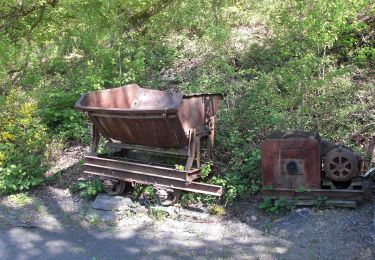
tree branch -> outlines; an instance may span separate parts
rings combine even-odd
[[[52,5],[50,6],[55,7],[59,0],[50,0],[48,1],[42,5],[39,6],[35,5],[35,3],[28,8],[25,9],[25,6],[21,5],[21,6],[17,8],[18,7],[11,8],[14,9],[10,12],[2,14],[0,14],[0,20],[8,19],[12,19],[15,20],[29,15],[39,9],[47,8],[45,7],[48,5]]]
[[[163,10],[173,2],[176,0],[159,0],[149,8],[140,12],[137,13],[131,16],[129,19],[130,24],[134,26],[135,27],[139,27],[145,23],[148,19],[157,14]]]

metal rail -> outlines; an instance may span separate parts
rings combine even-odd
[[[146,164],[134,163],[103,158],[92,156],[87,156],[84,166],[84,173],[96,175],[103,177],[116,178],[124,181],[140,183],[141,184],[149,184],[181,190],[217,196],[221,196],[223,187],[215,185],[196,182],[192,181],[199,177],[199,170],[185,171],[178,171],[174,169]]]

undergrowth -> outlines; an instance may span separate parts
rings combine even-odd
[[[78,193],[82,198],[91,199],[96,197],[96,195],[104,190],[103,188],[102,181],[99,179],[91,179],[89,180],[83,181],[78,181],[72,184],[69,188],[70,192],[73,193]]]
[[[269,197],[264,197],[262,202],[260,203],[258,207],[266,212],[270,214],[283,214],[287,212],[292,211],[295,207],[295,203],[299,200],[297,199],[290,199],[282,197],[278,199],[272,199]]]

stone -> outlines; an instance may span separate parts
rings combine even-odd
[[[136,208],[135,207],[135,212],[140,214],[144,214],[147,215],[148,213],[148,209],[144,206],[140,206]]]
[[[251,220],[256,221],[257,219],[257,217],[255,216],[251,216]]]
[[[100,222],[104,222],[110,224],[114,224],[118,220],[118,216],[115,212],[104,210],[99,210],[90,208],[86,214],[85,219],[89,221],[91,221],[96,220]]]
[[[297,213],[304,212],[310,212],[310,209],[306,208],[298,208],[294,211]]]
[[[99,193],[93,203],[92,202],[91,206],[93,209],[109,211],[116,211],[124,209],[129,207],[129,205],[133,203],[131,199],[127,197],[117,196],[111,196],[107,194],[103,193]]]

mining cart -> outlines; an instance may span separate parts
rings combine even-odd
[[[181,191],[195,192],[218,196],[222,195],[222,187],[194,181],[200,177],[201,153],[211,160],[214,141],[215,117],[219,102],[223,97],[221,93],[211,94],[196,94],[188,95],[142,88],[135,84],[122,87],[97,91],[84,94],[75,104],[75,108],[82,111],[92,124],[92,137],[90,151],[85,155],[84,173],[100,176],[105,190],[108,194],[115,195],[121,194],[127,186],[137,184],[147,184],[155,186],[157,197],[163,205],[170,205],[178,201]],[[97,152],[100,138],[104,138],[108,152],[99,156]],[[178,167],[165,164],[168,160],[174,162],[174,160],[179,162]],[[200,146],[205,143],[206,149]]]

